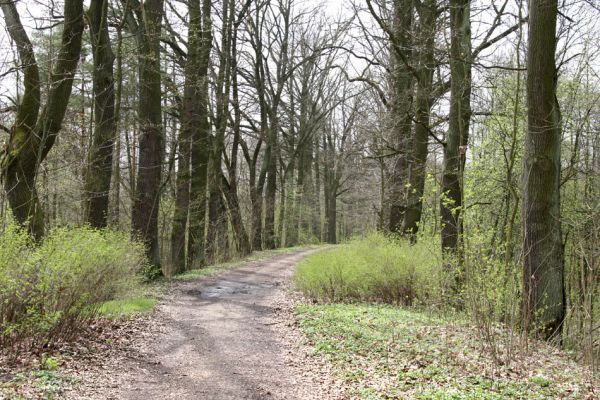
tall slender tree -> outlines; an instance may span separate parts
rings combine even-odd
[[[556,42],[556,30],[558,7],[558,0],[531,0],[529,4],[529,21],[527,78],[528,127],[525,142],[523,174],[524,188],[523,197],[524,249],[524,267],[523,271],[524,291],[523,307],[526,329],[539,331],[546,337],[560,336],[565,315],[564,261],[561,228],[560,200],[561,144],[560,111],[556,95],[557,70],[555,64]]]
[[[94,127],[84,185],[86,221],[93,227],[102,228],[107,225],[109,198],[112,171],[114,139],[116,134],[115,113],[115,92],[113,71],[114,57],[110,43],[107,14],[108,10],[108,0],[91,0],[88,15],[93,56]]]
[[[462,228],[461,216],[463,184],[462,180],[466,157],[471,109],[470,103],[471,91],[471,43],[470,0],[450,0],[450,26],[451,30],[450,53],[451,86],[449,120],[449,125],[444,148],[444,161],[441,188],[442,195],[441,204],[441,241],[443,250],[451,252],[459,251],[459,240]]]
[[[191,183],[189,220],[190,222],[188,238],[187,265],[203,265],[205,258],[205,240],[207,192],[207,176],[210,148],[209,144],[210,126],[208,115],[208,75],[212,45],[212,37],[211,0],[202,0],[201,21],[198,67],[196,72],[198,81],[198,128],[192,138],[191,157]]]
[[[199,69],[200,53],[200,38],[202,26],[200,4],[199,0],[189,0],[188,5],[188,48],[184,71],[184,86],[183,101],[180,119],[181,127],[178,143],[178,167],[176,181],[176,192],[175,207],[171,237],[171,261],[174,273],[182,272],[186,267],[186,235],[188,224],[191,186],[190,177],[192,141],[198,134],[200,113],[199,94],[201,87],[197,74]]]
[[[437,0],[424,0],[417,3],[417,12],[419,16],[419,25],[417,35],[418,45],[417,56],[418,60],[417,75],[417,85],[415,101],[415,116],[414,131],[408,169],[408,180],[406,202],[406,208],[403,216],[402,229],[403,233],[413,235],[417,233],[423,209],[423,198],[426,170],[426,165],[430,127],[430,119],[431,109],[435,100],[432,92],[435,63],[434,53],[437,13]]]
[[[160,251],[158,232],[158,216],[160,204],[161,181],[164,146],[162,119],[160,55],[160,45],[161,23],[163,15],[163,0],[145,0],[142,4],[136,0],[124,1],[127,8],[132,3],[132,9],[127,10],[129,29],[134,33],[138,48],[138,117],[140,128],[138,168],[132,213],[132,227],[134,234],[138,235],[146,243],[148,256],[154,266],[160,266]]]

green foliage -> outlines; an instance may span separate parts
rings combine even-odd
[[[411,305],[415,303],[421,304],[435,301],[440,292],[438,287],[439,277],[439,255],[432,249],[421,243],[411,245],[405,242],[387,238],[380,234],[372,234],[363,239],[356,239],[328,250],[311,255],[298,266],[294,279],[296,287],[308,297],[321,301],[333,302],[348,301],[378,301],[388,303]]]
[[[41,370],[50,371],[54,371],[58,369],[59,365],[59,361],[57,358],[44,354],[42,357],[40,364],[40,368]]]
[[[555,349],[531,346],[529,354],[521,353],[522,363],[519,369],[505,366],[496,367],[481,356],[483,350],[472,328],[464,318],[447,312],[442,315],[378,304],[335,304],[331,305],[301,305],[296,308],[300,328],[314,349],[313,356],[321,355],[331,362],[335,375],[343,382],[346,392],[344,397],[358,399],[518,399],[585,398],[593,395],[586,371],[565,356],[557,355]]]
[[[136,273],[146,265],[143,245],[131,241],[128,234],[109,230],[100,231],[87,228],[60,228],[52,230],[39,246],[34,246],[25,232],[10,224],[0,236],[0,346],[21,343],[34,347],[47,345],[54,341],[72,337],[94,317],[99,303],[113,299],[124,293],[137,282]]]

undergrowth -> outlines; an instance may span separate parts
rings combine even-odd
[[[58,228],[49,232],[41,244],[35,245],[24,231],[10,224],[0,235],[0,348],[17,344],[32,348],[48,347],[53,342],[73,338],[96,317],[100,304],[125,294],[138,284],[139,272],[147,265],[142,244],[131,241],[127,233],[108,230],[101,231],[88,228]]]
[[[314,254],[299,264],[294,277],[295,286],[306,296],[319,301],[330,302],[365,301],[379,301],[387,303],[410,305],[438,302],[441,294],[439,271],[439,257],[432,248],[420,243],[411,245],[407,242],[390,239],[380,234],[372,234],[363,239],[356,239],[327,250]]]
[[[468,322],[455,314],[444,315],[379,304],[333,304],[329,305],[299,305],[296,310],[300,321],[300,328],[309,341],[315,355],[322,355],[332,363],[334,373],[343,383],[349,398],[366,399],[543,399],[596,399],[598,387],[594,387],[592,374],[552,347],[539,342],[527,355],[523,355],[518,365],[499,366],[489,362],[487,357],[482,357],[481,343]]]

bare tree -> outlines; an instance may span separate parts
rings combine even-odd
[[[15,217],[20,224],[28,225],[28,229],[34,238],[39,239],[44,235],[44,215],[40,204],[36,187],[36,180],[39,166],[51,150],[60,131],[63,119],[65,115],[81,50],[82,34],[84,28],[82,0],[66,0],[64,6],[64,22],[60,49],[52,76],[46,102],[41,111],[40,74],[31,42],[22,24],[14,2],[3,2],[1,6],[8,31],[16,46],[24,73],[24,91],[20,102],[17,107],[15,122],[10,131],[9,141],[0,158],[0,168],[9,204]]]

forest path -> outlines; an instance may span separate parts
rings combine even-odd
[[[167,399],[205,399],[209,400],[244,399],[322,399],[329,397],[315,380],[297,371],[304,364],[302,360],[290,361],[291,352],[285,345],[280,325],[284,322],[278,317],[279,303],[285,294],[286,284],[293,273],[294,266],[314,249],[274,256],[270,259],[244,263],[238,268],[209,279],[177,283],[167,301],[158,307],[158,315],[164,328],[126,368],[125,375],[119,377],[120,384],[105,398],[138,400]]]

